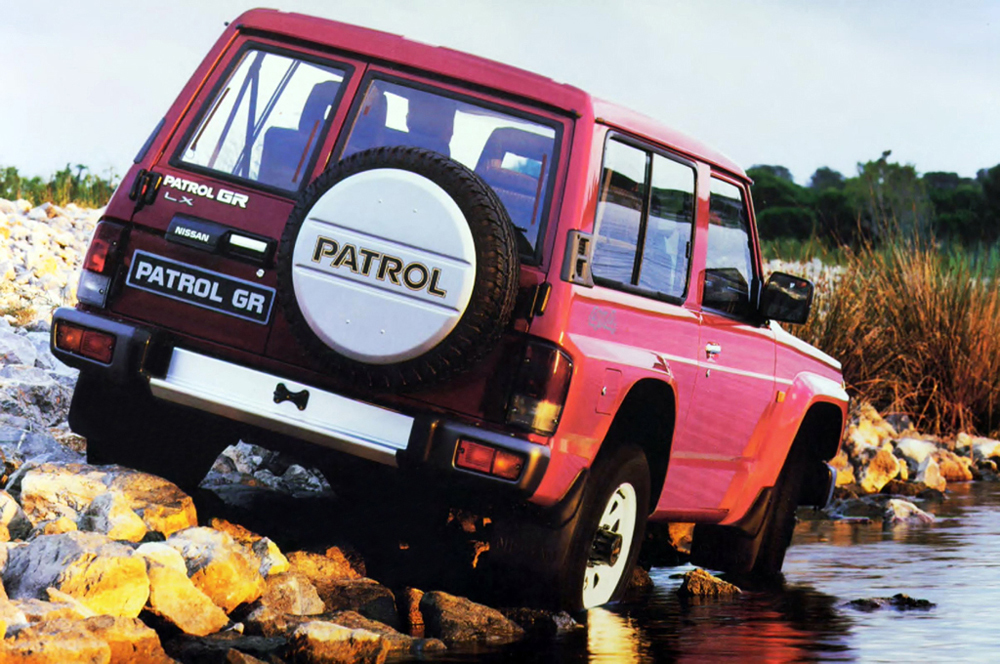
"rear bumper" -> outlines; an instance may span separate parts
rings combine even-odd
[[[224,417],[249,426],[282,434],[326,448],[390,466],[400,466],[476,491],[490,491],[522,499],[532,496],[543,479],[549,460],[549,447],[426,413],[407,414],[185,349],[158,347],[150,330],[64,307],[53,314],[52,352],[65,363],[119,384],[134,382],[146,384],[155,398]],[[454,462],[457,445],[461,439],[481,443],[523,455],[525,462],[519,479],[512,481],[456,467]],[[62,321],[111,334],[117,339],[111,363],[103,364],[55,347],[56,330]],[[153,356],[164,370],[149,371]]]

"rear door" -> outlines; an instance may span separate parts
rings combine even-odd
[[[113,307],[116,312],[200,338],[256,353],[262,352],[276,314],[274,253],[298,192],[321,170],[346,114],[346,103],[356,88],[364,64],[260,38],[236,40],[189,105],[152,170],[164,177],[153,202],[135,210],[126,258],[128,278]]]

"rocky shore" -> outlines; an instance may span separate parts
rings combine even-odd
[[[327,530],[317,537],[315,512],[340,512],[335,494],[321,473],[247,442],[226,449],[201,486],[219,500],[209,509],[162,478],[116,466],[90,466],[85,463],[86,441],[70,432],[65,421],[77,373],[54,359],[49,350],[48,319],[51,307],[73,304],[77,273],[99,211],[0,200],[0,357],[0,662],[346,662],[420,658],[437,651],[479,647],[562,633],[579,627],[571,616],[518,608],[498,610],[434,588],[463,586],[435,581],[458,568],[473,567],[484,548],[477,532],[487,524],[473,515],[450,512],[447,527],[467,548],[451,554],[444,538],[422,560],[441,559],[422,576],[412,569],[394,574],[388,571],[409,565],[419,546],[404,532],[381,533],[384,557],[361,555],[350,538],[360,536],[332,517]],[[836,501],[822,513],[802,513],[803,518],[881,520],[885,525],[926,523],[934,518],[920,506],[944,498],[950,483],[998,479],[1000,441],[965,436],[944,440],[914,432],[905,416],[883,417],[864,404],[853,411],[841,454],[833,461],[838,471]],[[691,528],[673,523],[660,541],[647,542],[647,549],[667,548],[683,557]],[[728,596],[739,591],[692,572],[681,593]],[[652,583],[641,569],[633,580],[638,588]],[[262,510],[254,503],[263,493],[271,506]],[[261,515],[269,509],[279,516],[269,521]]]

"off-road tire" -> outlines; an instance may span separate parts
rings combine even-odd
[[[364,389],[405,389],[443,382],[474,367],[497,345],[510,322],[517,294],[519,267],[516,234],[505,208],[493,190],[476,174],[461,164],[433,151],[406,147],[382,147],[355,154],[329,168],[303,191],[285,226],[277,259],[278,295],[293,332],[312,360],[325,371],[338,374]],[[347,357],[325,344],[309,326],[297,302],[293,279],[293,253],[300,230],[314,204],[331,188],[348,177],[374,169],[401,169],[425,177],[443,189],[457,204],[469,225],[475,247],[476,273],[471,299],[457,324],[443,340],[423,354],[408,360],[385,364],[368,363]]]

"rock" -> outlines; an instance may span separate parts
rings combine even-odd
[[[928,487],[942,492],[946,490],[947,482],[941,473],[938,463],[932,455],[927,455],[921,464],[915,478],[916,481]]]
[[[486,641],[496,643],[502,643],[514,641],[523,637],[524,631],[521,627],[496,610],[464,598],[455,596],[439,591],[424,593],[420,606],[425,625],[425,631],[428,636],[439,638],[447,644],[475,641]]]
[[[913,429],[913,422],[909,415],[902,413],[890,413],[885,416],[884,419],[887,424],[892,427],[894,431],[901,433]]]
[[[927,485],[918,480],[907,482],[899,480],[892,480],[883,487],[880,493],[887,495],[911,497],[916,497],[924,495],[928,490]]]
[[[68,517],[63,516],[53,519],[39,522],[32,531],[29,536],[30,540],[42,535],[54,535],[77,531],[79,530],[77,523]]]
[[[425,633],[425,627],[419,604],[425,592],[415,588],[404,588],[397,596],[397,604],[398,614],[401,620],[401,631],[413,637],[422,638]]]
[[[289,644],[290,649],[296,662],[311,664],[364,663],[383,664],[389,651],[389,644],[377,634],[365,630],[343,627],[329,622],[311,621],[296,627]]]
[[[29,519],[36,523],[61,517],[67,517],[75,522],[97,496],[107,492],[106,473],[94,467],[83,464],[52,464],[46,463],[26,472],[21,481],[20,488],[20,501]]]
[[[82,530],[102,533],[116,540],[123,540],[137,543],[143,540],[148,530],[141,517],[129,507],[129,502],[124,495],[118,492],[107,492],[96,497],[82,514],[77,526]]]
[[[24,418],[47,427],[52,426],[66,419],[72,394],[72,390],[58,382],[42,370],[29,366],[6,366],[0,370],[0,409],[4,414]]]
[[[299,573],[304,575],[320,589],[327,582],[338,580],[358,579],[362,576],[338,547],[332,547],[323,555],[310,552],[299,551],[288,554],[287,558],[290,565],[290,571]]]
[[[355,611],[366,617],[388,625],[394,629],[399,629],[400,623],[395,606],[395,598],[391,590],[371,579],[363,578],[335,581],[316,588],[328,611]]]
[[[856,480],[853,466],[851,464],[845,451],[842,448],[830,462],[830,465],[837,471],[836,482],[836,487],[855,484]]]
[[[29,621],[23,610],[4,596],[0,600],[0,639],[3,639],[8,629],[13,626],[20,626],[28,623]]]
[[[895,450],[897,456],[907,458],[913,461],[916,466],[920,466],[926,458],[927,458],[939,448],[934,443],[916,438],[903,438],[896,443]]]
[[[2,573],[3,582],[10,596],[15,599],[46,598],[46,588],[52,587],[77,599],[96,613],[117,616],[136,617],[146,603],[149,591],[149,584],[143,558],[133,555],[132,549],[97,533],[71,532],[57,535],[43,535],[24,545],[11,549]]]
[[[23,600],[12,600],[11,603],[17,611],[23,615],[27,623],[36,623],[44,621],[60,619],[81,620],[97,614],[77,601],[70,602],[60,601],[47,601],[39,599],[25,599]],[[16,624],[11,621],[11,625]]]
[[[6,491],[0,490],[0,541],[7,541],[26,538],[31,531],[32,525],[21,507],[13,497]]]
[[[12,639],[4,642],[3,661],[12,663],[19,662],[34,664],[65,664],[70,663],[107,664],[111,662],[111,647],[80,623],[63,619],[57,619],[36,624],[23,629]]]
[[[684,574],[682,582],[677,591],[679,595],[689,597],[709,597],[730,596],[742,593],[741,589],[712,575],[700,567]]]
[[[150,531],[162,533],[166,538],[178,531],[198,525],[197,512],[192,498],[171,482],[155,475],[115,466],[103,466],[108,470],[109,488],[121,492],[126,498],[130,508],[140,516]]]
[[[274,542],[267,538],[256,534],[241,526],[219,519],[212,519],[209,526],[228,534],[236,541],[243,545],[259,563],[259,570],[262,576],[266,577],[270,575],[281,574],[289,571],[290,563]]]
[[[226,631],[203,637],[181,635],[164,642],[164,647],[169,655],[181,661],[201,664],[232,661],[247,661],[238,659],[240,654],[268,662],[284,662],[284,651],[287,641],[283,638],[271,638],[256,636],[246,636],[234,631]]]
[[[973,459],[978,461],[995,460],[1000,460],[1000,441],[983,438],[974,438],[968,448]]]
[[[503,614],[523,628],[528,635],[536,637],[548,638],[583,627],[565,611],[555,612],[523,607],[518,608],[501,609]]]
[[[197,527],[173,533],[165,543],[178,550],[184,558],[189,576],[195,585],[228,614],[240,604],[253,602],[263,593],[265,585],[256,563],[243,547],[226,534],[211,528]]]
[[[38,352],[29,339],[16,333],[8,327],[0,330],[0,366],[13,365],[24,365],[30,367],[34,366],[38,357]]]
[[[385,624],[369,619],[354,611],[340,611],[323,614],[322,620],[353,629],[362,629],[379,635],[389,645],[389,656],[408,655],[418,657],[424,653],[447,650],[446,645],[442,641],[437,639],[415,638],[401,633]]]
[[[110,649],[110,664],[166,664],[174,661],[164,652],[158,634],[137,618],[115,617],[103,615],[83,620],[80,625],[91,634],[106,643]]]
[[[653,582],[647,570],[637,565],[634,569],[625,591],[629,596],[638,596],[652,590],[654,586]]]
[[[889,525],[896,524],[921,524],[934,522],[935,518],[932,514],[925,512],[912,503],[901,499],[891,499],[886,503],[884,515],[884,523]]]
[[[873,454],[865,454],[868,458],[862,461],[862,465],[859,475],[859,486],[867,493],[876,493],[891,480],[899,476],[900,466],[899,462],[892,453],[884,449],[879,449]]]
[[[971,468],[973,461],[965,457],[960,457],[951,451],[940,449],[933,454],[933,457],[939,466],[940,474],[947,482],[964,482],[973,480],[973,474]]]
[[[187,634],[198,636],[204,636],[217,632],[225,627],[229,621],[225,612],[220,608],[188,578],[184,571],[158,562],[152,558],[146,558],[147,572],[150,586],[147,607],[149,611]]]
[[[890,598],[872,598],[852,600],[848,605],[854,608],[865,611],[872,611],[884,608],[893,608],[899,610],[910,610],[914,609],[927,610],[935,607],[936,605],[928,600],[912,598],[904,594],[897,594]]]

